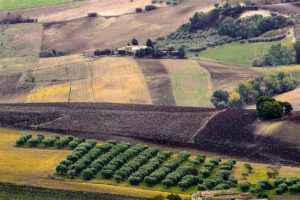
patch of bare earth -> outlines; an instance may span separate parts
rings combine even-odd
[[[25,100],[28,92],[33,88],[35,84],[34,83],[21,86],[22,87],[17,86],[19,80],[22,75],[22,73],[13,73],[2,78],[0,84],[0,102],[20,103],[23,103]]]
[[[136,61],[141,69],[146,79],[146,82],[151,95],[152,103],[155,105],[176,105],[176,103],[174,97],[172,86],[170,78],[166,70],[159,60],[149,59],[136,59]]]
[[[58,49],[68,51],[72,53],[80,53],[84,50],[95,48],[116,48],[124,46],[134,38],[138,39],[141,43],[145,42],[148,38],[155,39],[160,36],[164,36],[173,31],[174,31],[184,23],[186,23],[195,12],[210,9],[217,0],[209,1],[193,1],[195,0],[173,7],[165,7],[149,12],[137,14],[124,15],[119,17],[114,18],[114,20],[99,17],[97,18],[83,18],[67,22],[63,22],[55,24],[46,24],[44,29],[42,50],[49,49]]]
[[[214,91],[219,89],[226,90],[229,92],[233,92],[234,87],[237,83],[241,81],[245,82],[254,77],[260,75],[260,73],[254,70],[249,67],[240,67],[227,65],[207,60],[199,60],[198,63],[210,73]]]

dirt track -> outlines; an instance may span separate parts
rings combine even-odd
[[[204,68],[209,72],[210,72],[214,91],[219,89],[226,90],[229,92],[233,92],[234,87],[237,83],[241,81],[245,82],[252,78],[256,76],[261,75],[262,74],[254,70],[249,67],[237,67],[223,64],[212,61],[203,60],[199,60],[198,62],[200,66]]]
[[[264,9],[268,9],[273,8],[278,9],[283,11],[287,11],[300,14],[300,2],[295,2],[293,3],[282,3],[278,4],[264,5],[259,6]]]
[[[300,158],[299,149],[295,148],[291,148],[292,144],[282,142],[278,139],[268,136],[255,135],[253,126],[256,122],[256,110],[232,109],[223,110],[219,109],[196,108],[186,107],[175,107],[140,105],[112,104],[73,103],[63,104],[0,104],[0,126],[30,129],[44,130],[66,134],[83,135],[90,138],[101,139],[108,139],[116,136],[129,137],[166,144],[181,145],[218,153],[224,153],[238,157],[244,157],[265,162],[280,162],[292,164],[300,163]]]

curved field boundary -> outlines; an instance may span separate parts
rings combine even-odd
[[[209,107],[213,107],[212,106],[209,99],[210,99],[212,92],[212,87],[211,80],[209,72],[200,66],[199,66],[197,62],[193,60],[164,59],[162,59],[161,62],[167,70],[171,79],[172,86],[176,102],[176,105],[181,106]]]
[[[176,105],[173,92],[171,81],[167,71],[166,70],[159,60],[149,59],[136,59],[136,61],[141,69],[145,77],[147,85],[149,89],[151,96],[152,101],[154,105]]]

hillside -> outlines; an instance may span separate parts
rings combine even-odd
[[[0,126],[11,127],[28,129],[52,131],[66,134],[81,135],[96,139],[121,138],[128,137],[168,144],[177,144],[183,146],[187,146],[208,151],[223,153],[239,157],[245,157],[266,162],[278,161],[290,163],[299,163],[300,159],[298,149],[293,147],[299,146],[299,143],[287,143],[280,138],[267,135],[256,135],[254,126],[257,120],[256,115],[256,111],[252,110],[232,109],[211,109],[184,107],[174,107],[116,104],[90,104],[71,103],[67,104],[2,104],[0,107]],[[297,118],[293,118],[289,122],[294,123],[299,123]]]

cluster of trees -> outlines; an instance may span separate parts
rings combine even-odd
[[[158,59],[164,56],[162,49],[161,51],[157,46],[154,46],[154,43],[148,38],[147,42],[146,43],[147,48],[143,49],[140,49],[135,52],[135,57],[140,58],[147,56],[152,56],[150,57]],[[185,58],[185,49],[183,47],[179,47],[177,57],[181,59]],[[132,41],[133,46],[134,45],[138,45],[138,41],[135,39],[134,38]],[[171,52],[171,56],[174,50],[174,48]],[[135,40],[137,41],[135,42],[134,40]]]
[[[94,178],[97,173],[101,171],[104,166],[108,164],[111,160],[131,147],[132,146],[128,143],[121,142],[121,143],[114,145],[109,151],[92,162],[87,168],[83,170],[82,175],[84,179],[88,180]]]
[[[289,46],[286,46],[279,44],[275,45],[273,45],[270,50],[259,59],[256,59],[254,60],[252,65],[255,67],[269,66],[288,65],[295,64],[296,62],[296,46],[293,48]]]
[[[95,140],[91,140],[84,143],[79,144],[72,152],[72,153],[66,156],[66,160],[62,161],[56,168],[57,173],[64,174],[66,174],[68,171],[68,167],[75,163],[80,159],[89,151],[96,146],[97,142]]]
[[[16,145],[18,146],[22,146],[22,145],[26,144],[26,142],[33,136],[30,134],[22,134],[16,141]]]
[[[6,12],[8,13],[0,20],[0,24],[9,24],[26,23],[32,23],[37,22],[37,19],[24,18],[19,14],[11,14],[10,12]]]
[[[261,194],[263,194],[265,190],[270,190],[275,189],[276,194],[280,194],[290,191],[288,192],[295,193],[299,193],[300,191],[300,179],[297,177],[293,177],[288,179],[288,180],[284,177],[277,177],[274,181],[274,185],[271,184],[269,180],[259,180],[257,185],[252,190],[251,185],[251,183],[249,182],[245,182],[240,184],[239,186],[242,191],[245,192],[249,191],[250,189],[254,192],[260,195],[257,196],[264,196]]]
[[[251,16],[239,19],[235,19],[230,17],[226,18],[219,23],[218,28],[219,34],[224,35],[231,36],[229,37],[235,38],[239,37],[243,39],[245,39],[257,37],[268,31],[283,28],[293,24],[292,23],[292,22],[286,18],[282,16],[276,16],[264,17],[261,15],[253,15],[255,16]]]
[[[69,55],[69,54],[68,52],[58,51],[57,53],[57,51],[53,49],[52,51],[43,51],[39,53],[39,57],[43,58],[50,57],[57,57]]]
[[[165,179],[161,183],[167,187],[168,187],[176,185],[182,178],[188,175],[196,175],[198,174],[197,167],[204,162],[206,157],[203,155],[198,155],[195,159],[189,162],[188,164],[178,168],[177,170],[167,175]],[[187,184],[183,184],[181,185],[185,185]]]
[[[241,82],[236,85],[233,93],[229,96],[228,91],[218,90],[214,92],[211,98],[211,102],[218,108],[230,107],[233,108],[242,108],[246,104],[251,104],[255,103],[258,98],[262,96],[271,96],[282,93],[290,91],[296,88],[298,84],[297,80],[294,79],[290,73],[280,72],[276,74],[267,74],[263,76],[258,76],[251,79],[246,83]]]
[[[144,180],[145,177],[148,176],[154,171],[166,160],[170,157],[173,153],[169,151],[162,151],[158,153],[157,156],[151,159],[148,164],[144,165],[141,167],[134,173],[129,177],[129,181],[131,185],[137,185]]]
[[[191,31],[199,30],[203,30],[212,27],[212,25],[216,25],[218,22],[220,18],[232,17],[236,17],[240,15],[243,11],[248,10],[255,10],[259,9],[255,6],[251,5],[242,6],[238,4],[234,7],[232,7],[229,3],[225,3],[223,7],[219,6],[219,4],[215,4],[215,8],[209,12],[207,13],[202,13],[204,12],[199,13],[195,13],[193,17],[191,18],[190,19],[190,23],[185,24],[180,28],[183,30],[193,32]]]
[[[150,159],[157,155],[158,151],[159,152],[158,148],[153,147],[148,149],[147,149],[138,155],[133,161],[128,163],[124,165],[117,171],[116,172],[114,176],[115,180],[119,182],[122,181],[123,181],[136,171],[142,166]]]
[[[256,108],[258,112],[258,117],[261,119],[265,120],[269,120],[283,117],[289,115],[293,109],[292,105],[288,102],[286,102],[276,101],[274,98],[263,96],[257,99]]]
[[[167,163],[153,172],[148,176],[145,177],[145,183],[150,186],[154,185],[158,183],[163,180],[166,176],[178,167],[178,166],[189,158],[191,154],[189,152],[183,151],[178,154],[176,158],[172,159]]]
[[[107,165],[103,167],[101,171],[101,175],[105,178],[111,178],[117,170],[125,164],[129,160],[135,157],[148,148],[146,145],[139,144],[135,146],[134,147],[127,150],[123,153],[120,154],[108,163]]]

